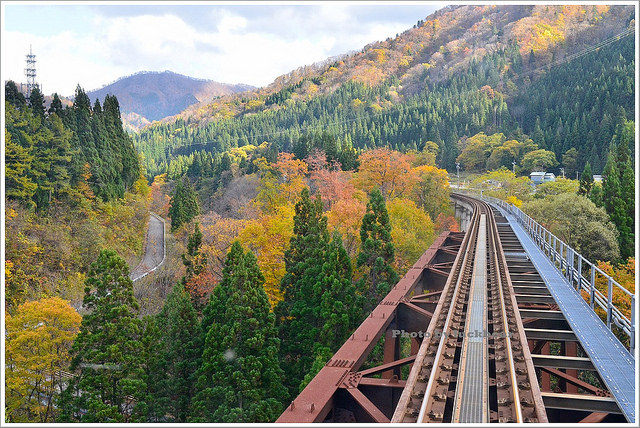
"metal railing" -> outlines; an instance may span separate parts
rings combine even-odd
[[[603,321],[612,332],[614,324],[629,337],[629,345],[630,353],[634,356],[635,344],[635,326],[636,320],[635,295],[617,282],[603,271],[515,206],[497,198],[481,195],[480,198],[498,206],[515,217],[529,235],[558,270],[569,282],[576,292],[582,295],[582,291],[587,292],[589,305],[595,313],[596,308],[601,308],[607,316]],[[613,303],[614,289],[620,290],[625,301],[629,302],[631,310],[631,315],[630,319]],[[596,276],[602,277],[607,284],[607,291],[606,295],[596,288]]]

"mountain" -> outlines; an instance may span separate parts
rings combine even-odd
[[[580,154],[578,166],[606,155],[615,127],[614,118],[634,120],[634,49],[633,31],[636,26],[633,6],[601,5],[507,5],[446,6],[394,38],[369,44],[359,51],[300,68],[282,76],[266,87],[192,106],[177,116],[145,129],[133,139],[145,156],[149,173],[166,171],[173,159],[200,151],[219,153],[233,147],[266,142],[275,144],[277,150],[292,151],[302,139],[323,132],[336,138],[340,147],[369,148],[386,145],[399,149],[422,148],[426,141],[435,141],[439,148],[438,166],[452,169],[466,138],[480,132],[501,132],[512,139],[537,134],[540,148],[554,151],[559,160],[569,148],[576,148]]]
[[[92,101],[98,98],[102,103],[106,94],[115,95],[120,102],[120,107],[124,122],[134,129],[139,129],[153,122],[179,113],[191,105],[199,102],[210,101],[216,97],[254,89],[252,86],[241,84],[227,84],[206,80],[193,78],[168,71],[162,72],[140,72],[120,79],[99,89],[87,93]]]

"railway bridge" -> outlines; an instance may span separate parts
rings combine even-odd
[[[599,423],[636,423],[635,322],[635,296],[518,209],[502,201],[457,193],[452,196],[463,232],[444,232],[370,314],[299,395],[290,404],[276,422],[508,423]]]

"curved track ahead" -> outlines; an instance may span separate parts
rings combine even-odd
[[[546,415],[522,323],[518,314],[513,288],[508,273],[496,222],[490,206],[484,202],[461,195],[455,196],[473,209],[473,215],[452,272],[443,291],[443,297],[434,314],[435,328],[441,332],[423,341],[391,422],[471,422],[480,423],[492,421],[503,422],[547,422]],[[483,331],[478,338],[477,330]]]

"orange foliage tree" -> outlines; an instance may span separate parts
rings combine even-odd
[[[330,211],[326,213],[328,220],[328,227],[329,231],[337,231],[341,235],[345,249],[352,259],[355,257],[360,246],[360,230],[362,219],[366,211],[366,204],[359,199],[355,198],[337,200],[333,205]]]
[[[310,172],[310,181],[320,194],[325,208],[330,208],[336,203],[343,200],[352,198],[356,189],[349,180],[350,173],[341,170],[340,163],[335,160],[329,164],[326,160],[326,156],[324,151],[316,150],[304,160],[308,165]]]
[[[217,284],[222,278],[222,271],[227,254],[234,240],[236,240],[241,231],[245,228],[248,222],[247,220],[227,218],[219,215],[215,211],[199,217],[202,226],[203,234],[203,240],[200,251],[207,256],[208,261],[207,270],[214,279]]]
[[[287,201],[294,201],[306,185],[304,180],[308,170],[307,164],[302,160],[294,159],[295,155],[292,153],[286,153],[282,152],[278,154],[278,161],[271,165],[275,171],[279,172],[281,180],[280,191]]]
[[[360,166],[358,172],[354,174],[354,185],[359,189],[368,192],[377,187],[387,200],[408,195],[411,191],[418,180],[418,178],[411,166],[412,160],[411,156],[386,148],[373,149],[362,153],[359,157]]]

